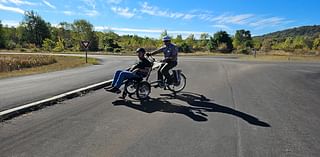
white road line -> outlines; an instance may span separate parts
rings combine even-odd
[[[14,113],[19,113],[19,111],[25,110],[34,107],[39,106],[42,104],[51,102],[56,100],[61,99],[74,94],[84,91],[96,88],[105,84],[111,83],[112,82],[112,78],[111,80],[106,81],[94,84],[83,88],[77,89],[72,91],[57,95],[53,97],[42,100],[35,102],[27,104],[17,107],[3,111],[0,112],[0,121],[7,118],[7,116],[8,116]]]

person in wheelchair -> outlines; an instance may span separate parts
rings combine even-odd
[[[120,88],[124,81],[128,79],[142,79],[147,76],[149,71],[152,67],[152,63],[146,58],[145,59],[145,54],[146,52],[144,48],[138,48],[136,51],[137,55],[139,59],[139,62],[130,68],[126,70],[117,70],[115,74],[112,83],[110,87],[106,89],[107,91],[117,93],[117,94],[121,93],[121,92]]]

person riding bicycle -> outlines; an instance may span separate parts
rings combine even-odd
[[[136,51],[139,61],[138,63],[134,65],[130,68],[126,70],[117,70],[115,74],[112,83],[110,87],[105,90],[119,94],[121,92],[120,88],[124,80],[129,79],[139,78],[143,78],[147,76],[149,71],[152,67],[152,63],[146,58],[145,59],[145,54],[146,52],[144,48],[138,48]]]
[[[158,80],[161,82],[163,82],[163,74],[167,80],[167,83],[170,84],[174,81],[172,79],[170,76],[169,70],[177,66],[178,49],[177,46],[171,43],[171,38],[168,36],[164,36],[162,40],[164,44],[163,46],[156,50],[152,52],[145,54],[148,56],[157,54],[161,52],[165,53],[164,54],[164,59],[161,61],[165,64],[162,64],[158,71]],[[162,86],[162,84],[159,84],[159,86]]]

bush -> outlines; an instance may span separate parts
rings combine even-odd
[[[115,48],[114,51],[116,53],[120,53],[121,52],[121,48]]]
[[[7,42],[5,47],[9,50],[11,50],[15,49],[17,44],[14,42],[10,40],[10,41]]]
[[[247,54],[246,55],[250,54],[251,50],[247,48],[242,48],[244,49],[239,49],[238,48],[237,53],[243,54]]]
[[[191,53],[192,51],[191,52],[191,47],[186,43],[184,41],[184,44],[183,42],[179,48],[179,51],[187,53]]]

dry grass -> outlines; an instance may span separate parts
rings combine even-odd
[[[281,55],[257,55],[256,59],[255,57],[251,55],[249,57],[249,55],[247,56],[241,56],[240,59],[244,60],[261,61],[300,61],[315,62],[319,62],[320,60],[320,56],[299,56]]]
[[[57,61],[53,56],[35,55],[0,55],[0,72],[10,72],[16,70],[21,70],[27,68],[31,68],[40,66],[53,64],[57,62]]]
[[[97,60],[92,58],[88,58],[88,64],[85,64],[85,59],[82,57],[59,56],[58,56],[46,56],[49,58],[53,58],[54,61],[55,59],[55,63],[42,65],[29,67],[23,68],[17,69],[19,70],[7,71],[1,71],[0,74],[0,78],[3,78],[21,76],[35,74],[44,73],[62,70],[73,68],[86,66],[88,65],[97,64],[98,62]],[[15,56],[17,55],[1,55],[3,59],[4,57],[2,56],[11,57]],[[24,55],[23,58],[30,56],[28,55]],[[37,57],[34,55],[29,55],[32,56],[31,58]],[[45,56],[40,56],[40,58],[43,57],[45,58]],[[18,67],[15,64],[14,67]],[[22,56],[23,55],[19,55],[17,56]],[[15,61],[18,62],[20,61]]]

